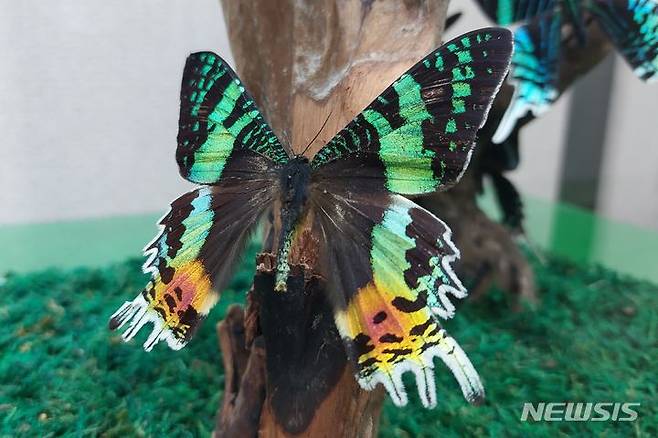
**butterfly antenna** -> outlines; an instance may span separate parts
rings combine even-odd
[[[300,155],[304,155],[313,143],[319,136],[325,127],[328,122],[328,121],[331,116],[333,109],[328,115],[321,127],[320,129],[313,138],[307,145]]]

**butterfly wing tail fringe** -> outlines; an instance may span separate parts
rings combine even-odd
[[[172,335],[172,332],[165,325],[163,320],[155,310],[151,308],[142,294],[140,294],[132,301],[127,301],[110,317],[109,328],[112,330],[120,330],[127,325],[126,329],[122,332],[122,339],[127,342],[134,338],[137,333],[149,322],[153,324],[152,331],[143,345],[146,351],[151,351],[155,344],[162,340],[166,341],[169,347],[175,350],[181,349],[186,343]]]
[[[477,372],[466,354],[456,341],[443,330],[444,338],[444,342],[439,345],[437,349],[437,354],[445,364],[451,371],[459,384],[465,399],[470,403],[478,405],[485,399],[485,391],[479,376]]]
[[[371,390],[381,383],[387,391],[396,406],[405,406],[408,402],[407,392],[402,380],[402,375],[409,371],[414,372],[418,393],[424,408],[433,408],[437,406],[437,399],[433,361],[434,357],[439,357],[451,371],[458,383],[465,399],[470,403],[476,405],[481,404],[485,397],[485,391],[479,376],[471,362],[457,342],[442,329],[440,333],[442,340],[436,345],[427,349],[422,355],[419,362],[408,359],[399,363],[389,372],[380,369],[371,375],[357,378],[360,385],[367,390]]]

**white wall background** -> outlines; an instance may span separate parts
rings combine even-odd
[[[647,85],[637,79],[624,62],[617,62],[609,118],[611,122],[606,128],[606,153],[603,165],[602,186],[598,202],[602,214],[624,222],[641,224],[658,230],[658,83]]]
[[[137,1],[115,0],[0,0],[0,133],[0,180],[1,194],[0,223],[39,222],[76,218],[164,211],[172,199],[191,186],[179,177],[174,157],[176,142],[180,80],[185,58],[190,52],[209,49],[230,59],[226,32],[218,0],[141,0]]]
[[[232,62],[218,0],[59,0],[53,3],[41,0],[0,0],[0,133],[0,180],[1,194],[0,224],[34,222],[164,211],[169,201],[191,186],[178,176],[175,160],[179,84],[185,56],[195,50],[213,50]],[[609,217],[658,229],[658,125],[658,85],[648,86],[636,79],[623,62],[617,62],[612,111],[604,162],[605,179],[599,202],[602,212]],[[558,193],[562,148],[569,98],[564,96],[552,111],[523,131],[522,167],[511,176],[527,194],[554,200]],[[453,0],[451,9],[465,12],[452,35],[488,24],[472,1]]]

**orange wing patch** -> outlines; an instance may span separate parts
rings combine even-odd
[[[339,331],[352,347],[350,352],[357,362],[357,378],[361,386],[369,390],[382,382],[396,405],[403,406],[409,401],[402,381],[402,374],[407,371],[414,371],[421,401],[425,407],[435,407],[437,402],[432,358],[439,356],[455,375],[467,400],[475,403],[484,397],[484,391],[476,371],[463,351],[440,325],[426,304],[426,298],[421,295],[415,301],[386,289],[380,289],[372,282],[358,291],[346,309],[335,316]]]
[[[112,317],[116,322],[113,328],[121,328],[126,322],[130,321],[129,327],[122,335],[123,339],[127,341],[133,338],[146,323],[152,322],[154,326],[150,335],[144,344],[145,350],[149,351],[161,340],[165,340],[170,348],[178,350],[183,347],[193,334],[199,322],[217,302],[219,297],[217,293],[211,290],[211,283],[200,260],[193,260],[177,268],[172,279],[166,285],[158,275],[151,281],[142,294],[131,302],[126,302]]]

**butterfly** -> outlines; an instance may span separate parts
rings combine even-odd
[[[514,96],[492,139],[494,143],[501,143],[506,140],[519,120],[529,112],[538,117],[547,111],[561,93],[558,87],[560,56],[561,48],[575,39],[583,48],[587,40],[586,29],[594,20],[608,36],[634,71],[642,80],[651,81],[658,78],[658,1],[652,0],[478,0],[479,4],[491,19],[501,24],[510,24],[520,21],[526,22],[515,31],[515,50],[510,67],[510,81],[515,87]]]
[[[473,151],[475,137],[508,70],[512,49],[512,34],[506,29],[488,28],[462,35],[432,52],[395,81],[310,159],[289,153],[273,133],[235,73],[218,55],[205,51],[188,56],[182,80],[178,142],[176,157],[182,177],[201,186],[177,198],[160,222],[161,232],[145,249],[144,271],[152,276],[145,289],[132,301],[125,302],[111,317],[110,328],[118,329],[128,324],[122,338],[129,341],[149,321],[154,326],[143,347],[148,351],[161,340],[178,350],[187,343],[226,287],[249,235],[268,217],[279,226],[269,249],[276,257],[275,294],[286,294],[292,251],[303,229],[310,229],[320,242],[318,269],[324,278],[337,329],[355,366],[358,382],[368,390],[382,383],[398,406],[408,403],[401,377],[405,371],[414,371],[423,405],[430,407],[436,404],[433,357],[439,356],[455,375],[467,400],[476,401],[483,397],[483,389],[477,373],[461,348],[441,327],[438,317],[452,317],[455,308],[448,297],[464,298],[466,291],[450,266],[459,256],[448,227],[438,218],[406,197],[445,190],[457,182],[464,172]]]

